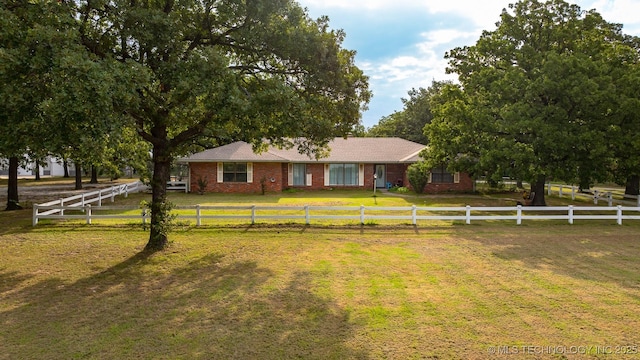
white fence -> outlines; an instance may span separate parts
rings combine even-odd
[[[40,204],[33,205],[33,224],[36,225],[38,220],[44,216],[58,216],[63,219],[65,210],[76,209],[80,208],[83,209],[88,205],[95,203],[101,208],[103,200],[108,199],[112,202],[116,201],[114,196],[123,195],[127,197],[129,193],[133,193],[146,190],[146,186],[138,180],[137,182],[118,185],[91,192],[84,193]]]
[[[254,224],[262,220],[298,220],[310,225],[313,220],[329,219],[334,220],[356,220],[365,225],[367,221],[386,220],[394,220],[409,221],[416,226],[419,221],[463,221],[467,224],[476,221],[515,220],[518,225],[527,220],[565,220],[572,224],[577,220],[611,220],[620,225],[626,220],[640,220],[640,207],[567,206],[555,207],[535,207],[527,206],[505,207],[425,207],[327,206],[209,206],[196,205],[176,207],[178,219],[195,219],[197,227],[203,224],[203,220],[242,219]],[[36,225],[40,219],[84,219],[88,225],[95,219],[137,219],[145,224],[149,216],[148,211],[134,207],[109,206],[96,208],[88,204],[81,207],[53,205],[35,205],[33,223]],[[64,210],[76,210],[75,214],[64,215]],[[96,214],[102,211],[109,211],[109,214]],[[134,211],[134,214],[121,214]],[[84,213],[77,213],[79,209]]]
[[[550,195],[557,193],[560,198],[564,197],[565,195],[570,196],[573,201],[578,197],[586,197],[593,200],[594,204],[597,205],[601,200],[606,201],[608,206],[613,206],[613,202],[624,203],[631,203],[635,202],[636,207],[640,207],[640,196],[627,195],[625,194],[620,195],[623,199],[619,200],[614,198],[613,192],[609,191],[594,190],[593,193],[585,193],[579,192],[579,187],[570,185],[547,183],[547,194]]]

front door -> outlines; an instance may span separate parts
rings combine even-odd
[[[376,183],[376,187],[379,188],[385,188],[386,186],[386,166],[384,165],[375,165]]]

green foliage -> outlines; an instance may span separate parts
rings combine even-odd
[[[419,162],[413,164],[408,167],[407,171],[407,175],[409,182],[416,193],[421,194],[423,193],[428,182],[429,176],[429,172],[431,168],[427,163],[423,162]]]
[[[206,176],[204,178],[200,177],[198,177],[197,182],[198,188],[198,192],[201,196],[205,192],[208,184],[208,180]]]
[[[171,213],[171,211],[174,207],[173,202],[165,201],[159,204],[144,200],[139,203],[144,213],[148,214],[151,211],[155,211],[155,214],[159,216],[158,221],[152,222],[150,223],[149,228],[153,235],[167,238],[170,232],[175,228],[176,224],[177,213]],[[160,209],[154,209],[154,205],[160,207]]]
[[[413,89],[408,92],[409,99],[402,99],[404,106],[403,110],[392,114],[381,119],[378,124],[369,129],[367,135],[374,137],[397,137],[423,144],[428,144],[428,139],[424,134],[424,128],[426,124],[430,123],[433,118],[430,101],[432,97],[439,93],[440,89],[450,82],[439,82],[433,81],[431,86],[427,89],[421,88],[417,89]]]
[[[234,140],[252,142],[258,151],[270,142],[284,146],[297,146],[302,153],[320,154],[330,139],[350,132],[359,122],[361,109],[369,100],[368,80],[354,64],[355,52],[341,48],[345,34],[338,30],[330,30],[327,17],[312,21],[302,7],[290,0],[227,1],[202,4],[195,1],[167,2],[133,2],[117,0],[106,5],[101,2],[79,1],[77,18],[83,44],[100,65],[113,71],[113,107],[138,135],[152,146],[154,169],[152,182],[155,202],[164,202],[165,181],[170,162],[178,155],[185,154],[204,143],[223,143]],[[151,206],[152,211],[163,211],[164,206]],[[152,226],[150,238],[156,237]]]
[[[511,5],[503,13],[495,31],[485,31],[475,45],[451,50],[446,56],[449,60],[449,72],[458,74],[461,85],[446,85],[432,100],[433,121],[425,129],[431,146],[423,155],[432,163],[447,163],[451,168],[498,181],[503,176],[532,181],[537,187],[549,177],[559,181],[587,183],[606,180],[610,166],[615,162],[611,134],[607,129],[615,122],[614,109],[617,89],[612,77],[626,60],[638,58],[619,55],[634,53],[626,42],[619,25],[608,23],[595,11],[582,12],[579,7],[560,0],[544,2],[524,0]],[[541,195],[535,201],[545,202]]]

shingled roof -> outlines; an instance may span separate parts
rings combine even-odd
[[[329,143],[330,156],[317,160],[300,153],[295,149],[279,149],[275,147],[269,147],[267,151],[258,154],[254,153],[251,145],[241,141],[200,152],[179,160],[181,162],[274,162],[309,163],[313,162],[328,163],[412,163],[418,161],[420,151],[424,149],[425,145],[420,144],[396,137],[380,138],[364,138],[350,137],[348,138],[336,138]]]

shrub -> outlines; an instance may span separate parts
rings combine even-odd
[[[201,196],[205,192],[208,184],[208,180],[206,176],[204,178],[200,177],[199,176],[197,180],[198,188],[198,192]]]
[[[429,177],[429,172],[430,170],[425,162],[419,162],[413,164],[408,167],[407,174],[408,179],[415,192],[419,194],[423,193],[426,185],[427,185]]]

